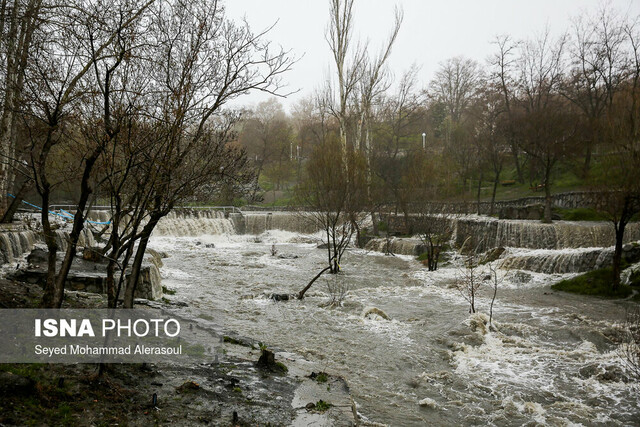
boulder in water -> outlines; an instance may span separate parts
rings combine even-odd
[[[436,401],[430,398],[425,398],[421,400],[418,403],[420,406],[429,408],[434,409],[438,406],[437,405]]]
[[[162,256],[158,252],[153,249],[147,248],[146,250],[146,254],[148,254],[147,261],[154,265],[158,268],[162,268],[163,267]]]
[[[270,295],[270,299],[272,299],[275,301],[287,301],[292,298],[291,297],[289,294],[283,294],[272,294]]]
[[[500,258],[500,256],[507,250],[503,247],[497,247],[487,251],[481,260],[481,264],[484,264],[495,261]]]
[[[46,265],[48,261],[48,251],[40,248],[34,248],[31,252],[27,257],[27,263],[31,265]]]

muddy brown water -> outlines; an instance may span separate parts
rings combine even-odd
[[[274,302],[266,296],[272,293],[296,293],[322,268],[326,253],[316,248],[316,236],[271,230],[260,235],[235,235],[223,226],[220,234],[193,237],[153,236],[151,247],[170,253],[161,270],[164,285],[177,291],[167,299],[188,303],[182,313],[204,323],[210,321],[274,347],[300,354],[322,366],[325,371],[344,377],[349,384],[359,412],[365,419],[394,426],[417,425],[522,425],[530,422],[557,425],[635,425],[640,421],[640,396],[628,378],[615,340],[628,303],[595,299],[551,292],[549,285],[563,276],[534,273],[518,274],[508,272],[499,287],[493,314],[497,331],[487,333],[485,325],[492,290],[486,284],[477,304],[481,314],[470,315],[468,304],[453,285],[461,271],[455,262],[431,274],[410,257],[351,250],[346,254],[341,275],[321,277],[303,301]],[[331,288],[347,288],[348,292],[341,305],[328,305]],[[361,316],[371,306],[384,311],[391,318],[390,322],[378,316]],[[274,244],[278,255],[270,255]]]

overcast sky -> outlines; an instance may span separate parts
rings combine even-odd
[[[425,87],[442,61],[453,56],[461,55],[483,62],[493,51],[492,41],[498,34],[510,34],[516,39],[528,38],[543,31],[546,26],[556,35],[568,29],[572,18],[584,11],[593,13],[605,4],[600,0],[369,0],[357,0],[354,8],[355,38],[368,39],[372,48],[379,48],[389,32],[393,21],[394,5],[404,9],[404,20],[389,63],[394,75],[399,76],[414,63],[421,67],[420,82]],[[303,97],[312,93],[331,73],[331,58],[325,34],[328,23],[329,0],[226,0],[228,16],[235,19],[245,17],[255,32],[277,23],[268,36],[270,40],[288,49],[301,59],[285,77],[289,91],[300,91],[280,101],[288,109]],[[634,16],[640,15],[640,0],[610,0],[607,4],[622,13]],[[254,93],[243,97],[240,102],[248,105],[255,104],[268,98],[265,94]]]

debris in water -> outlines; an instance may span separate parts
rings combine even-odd
[[[391,319],[385,312],[378,308],[374,307],[368,307],[363,310],[361,317],[366,318],[370,316],[371,315],[376,315],[381,317],[386,320],[391,320]]]

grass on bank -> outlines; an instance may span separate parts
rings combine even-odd
[[[552,289],[567,292],[585,295],[602,297],[607,298],[626,298],[634,292],[631,286],[621,284],[615,292],[612,288],[612,278],[613,276],[612,267],[607,267],[596,270],[577,276],[573,278],[561,281],[551,286]],[[640,285],[640,281],[636,282],[631,283],[636,286]]]
[[[608,221],[608,217],[597,211],[591,208],[577,208],[573,209],[563,208],[555,208],[553,213],[557,213],[560,216],[562,220],[569,221]]]

